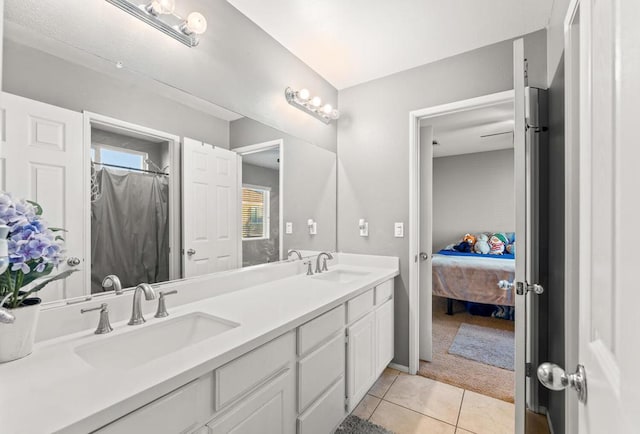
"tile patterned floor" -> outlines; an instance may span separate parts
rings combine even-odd
[[[419,376],[410,376],[388,367],[353,412],[357,416],[382,426],[397,434],[512,434],[514,429],[514,408],[513,404]]]

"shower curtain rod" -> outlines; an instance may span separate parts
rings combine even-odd
[[[155,171],[136,168],[129,167],[125,166],[110,164],[106,163],[92,162],[92,164],[102,165],[103,166],[129,170],[141,172],[153,174],[164,176],[169,176],[169,174],[167,173]]]

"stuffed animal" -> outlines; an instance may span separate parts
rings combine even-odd
[[[515,243],[511,243],[506,246],[506,249],[507,253],[514,255],[515,255],[516,250],[516,246]]]
[[[465,242],[469,243],[472,249],[476,242],[476,237],[473,235],[468,233],[466,234],[465,234],[462,240],[464,242]]]
[[[453,246],[453,250],[460,252],[468,253],[472,252],[473,247],[470,243],[466,241],[463,241],[458,244]]]
[[[474,246],[474,252],[480,254],[488,254],[490,251],[490,247],[488,243],[488,236],[485,234],[478,234],[476,238],[476,242]]]
[[[489,240],[490,251],[489,253],[493,255],[501,255],[504,253],[505,249],[505,243],[502,238],[503,237],[498,236],[496,236],[500,234],[494,234]]]

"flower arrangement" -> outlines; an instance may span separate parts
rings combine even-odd
[[[4,300],[3,306],[12,309],[20,307],[29,296],[53,281],[64,279],[76,270],[67,270],[45,280],[41,280],[52,273],[64,259],[63,250],[64,239],[59,234],[63,229],[49,227],[42,217],[43,210],[37,203],[22,199],[14,200],[9,193],[0,192],[0,223],[9,227],[7,242],[9,261],[9,266],[0,276],[0,300]]]

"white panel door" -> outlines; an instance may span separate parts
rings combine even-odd
[[[387,301],[375,311],[376,333],[376,375],[381,374],[394,357],[394,301],[391,299]]]
[[[237,243],[239,232],[239,186],[237,171],[239,156],[234,152],[218,148],[196,140],[184,138],[182,149],[183,155],[183,261],[184,278],[231,269],[238,266]]]
[[[374,311],[370,313],[349,327],[348,328],[347,373],[347,394],[349,401],[349,411],[350,413],[364,396],[375,380],[376,376],[375,337],[375,318]]]
[[[89,187],[84,184],[83,114],[2,92],[1,104],[4,115],[4,130],[1,154],[2,175],[0,179],[0,188],[18,198],[24,198],[38,203],[44,208],[44,217],[51,226],[67,229],[64,234],[66,254],[69,258],[76,257],[81,260],[80,272],[75,273],[63,281],[52,283],[37,295],[46,301],[79,296],[91,291],[83,285],[88,279],[90,268],[83,239],[88,216],[86,212],[88,204],[85,200],[88,196]]]
[[[640,38],[640,2],[613,0],[607,1],[583,0],[580,5],[581,86],[580,99],[580,164],[579,329],[579,362],[585,367],[588,390],[586,404],[579,406],[579,432],[587,434],[612,433],[637,433],[640,428],[640,351],[637,334],[638,307],[640,303],[638,280],[639,249],[629,245],[629,237],[636,229],[640,212],[638,166],[640,151],[638,144],[638,127],[640,92],[640,55],[638,49]],[[575,366],[564,366],[572,372]]]
[[[433,360],[432,299],[432,262],[433,194],[433,126],[420,127],[419,156],[420,166],[419,179],[420,203],[420,252],[417,259],[419,263],[419,283],[420,287],[419,306],[420,317],[419,328],[419,360],[429,361]]]

